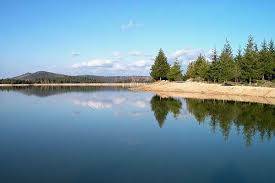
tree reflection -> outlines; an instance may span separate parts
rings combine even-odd
[[[185,99],[186,103],[187,111],[194,116],[196,120],[199,124],[206,123],[209,125],[213,133],[220,131],[224,137],[225,141],[229,138],[230,132],[233,130],[242,135],[247,145],[250,145],[255,137],[259,136],[262,141],[266,139],[272,138],[275,134],[275,105],[260,104],[254,103],[248,103],[231,101],[211,100]],[[180,114],[182,106],[182,102],[178,99],[170,98],[162,98],[156,94],[151,100],[151,108],[154,113],[155,117],[158,122],[161,128],[164,124],[168,113],[172,113],[176,117]]]
[[[182,103],[180,100],[172,98],[173,97],[165,98],[161,98],[160,96],[156,95],[152,97],[151,102],[151,108],[154,113],[155,117],[158,122],[160,127],[162,127],[166,119],[167,114],[170,112],[176,117],[180,114],[180,111],[182,107]]]
[[[186,99],[187,108],[190,113],[193,114],[196,119],[200,124],[206,121],[210,121],[209,124],[214,132],[219,128],[226,140],[228,137],[232,128],[236,128],[238,132],[243,134],[245,140],[247,145],[250,145],[257,134],[260,136],[261,140],[268,139],[275,135],[275,106],[273,105],[260,104],[250,103],[217,101],[213,100],[204,100],[190,99]],[[207,117],[211,120],[206,120]]]

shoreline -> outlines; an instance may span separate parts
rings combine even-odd
[[[95,86],[118,87],[137,87],[148,84],[146,83],[50,83],[46,84],[0,84],[0,87],[26,87],[31,86],[48,87],[58,87],[62,86],[69,87],[78,87]]]
[[[275,88],[265,87],[243,86],[223,86],[220,84],[212,84],[196,82],[192,82],[188,81],[180,83],[174,82],[160,81],[162,82],[157,82],[149,84],[142,86],[138,86],[130,89],[137,91],[142,91],[154,93],[159,95],[162,97],[175,97],[190,98],[206,100],[208,99],[219,100],[235,101],[244,102],[250,102],[275,105]]]
[[[159,81],[161,82],[147,83],[60,83],[38,84],[0,84],[0,88],[5,87],[63,87],[101,87],[120,87],[127,88],[133,91],[140,91],[154,93],[162,97],[173,97],[190,98],[206,100],[208,99],[217,100],[233,101],[246,102],[250,102],[275,105],[275,88],[267,87],[243,86],[223,86],[220,84],[213,84],[197,82],[192,82],[188,81],[179,83],[177,82]]]

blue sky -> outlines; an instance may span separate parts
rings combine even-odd
[[[142,0],[108,1],[55,0],[41,1],[0,0],[0,77],[9,77],[27,72],[32,72],[43,70],[68,74],[131,75],[148,75],[150,66],[159,48],[163,48],[171,63],[176,57],[182,62],[183,68],[200,53],[208,55],[213,47],[222,48],[226,38],[231,42],[233,48],[236,49],[240,46],[244,46],[249,34],[253,35],[258,43],[264,39],[274,38],[275,32],[275,2],[270,0],[218,1],[151,1]]]

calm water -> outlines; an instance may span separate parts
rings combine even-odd
[[[121,89],[101,88],[23,88],[15,90],[0,90],[0,178],[2,182],[125,182],[275,182],[275,106],[269,105],[205,100],[162,98],[149,93],[135,92]]]

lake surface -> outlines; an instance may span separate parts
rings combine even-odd
[[[32,87],[34,88],[0,89],[0,182],[132,182],[271,182],[275,182],[275,105],[270,105],[220,101],[171,98],[162,98],[151,93],[135,92],[124,89],[104,88],[67,88],[46,88]]]

